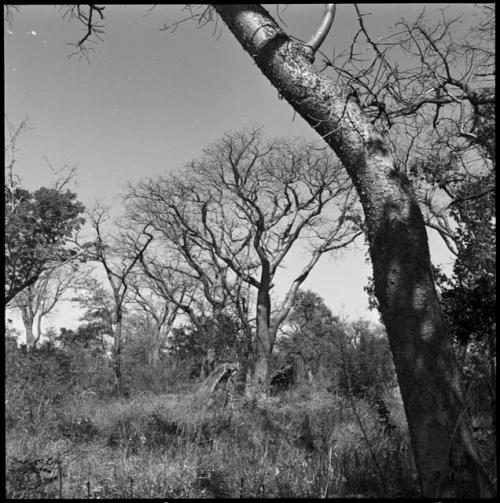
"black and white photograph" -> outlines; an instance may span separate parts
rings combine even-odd
[[[495,3],[419,3],[261,4],[4,4],[5,302],[4,318],[5,494],[6,499],[252,499],[299,498],[472,500],[497,498],[496,347]]]

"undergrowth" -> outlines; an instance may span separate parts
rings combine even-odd
[[[38,416],[35,428],[14,419],[23,409],[11,403],[6,443],[7,494],[9,498],[150,498],[247,497],[392,497],[417,495],[416,484],[406,425],[400,399],[392,394],[386,397],[393,426],[389,432],[384,429],[374,407],[364,400],[349,401],[343,396],[309,386],[287,391],[277,396],[251,402],[241,397],[236,398],[225,408],[196,402],[193,395],[156,395],[143,393],[127,400],[105,400],[89,393],[72,394]]]

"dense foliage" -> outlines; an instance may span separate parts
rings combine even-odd
[[[296,380],[300,382],[323,371],[330,370],[334,366],[338,366],[340,361],[340,353],[339,348],[341,328],[338,318],[334,317],[322,298],[312,291],[299,290],[297,294],[282,337],[278,340],[278,355],[281,360],[294,362],[296,370]]]
[[[5,189],[6,204],[5,209],[5,266],[6,270],[5,279],[5,296],[7,303],[25,288],[33,284],[44,270],[52,265],[66,261],[73,256],[76,252],[67,245],[67,240],[85,223],[81,215],[85,207],[76,199],[77,195],[68,190],[62,191],[52,188],[43,187],[33,192],[18,186],[9,188],[6,184]]]

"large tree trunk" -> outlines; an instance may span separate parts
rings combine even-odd
[[[269,379],[269,372],[273,347],[274,346],[275,332],[271,326],[271,303],[269,291],[270,278],[263,272],[261,279],[261,286],[257,294],[256,317],[256,343],[255,348],[256,352],[253,379],[253,383],[259,391],[266,391]]]
[[[348,91],[337,88],[331,80],[317,72],[311,62],[310,51],[300,43],[294,42],[282,31],[265,9],[258,5],[215,5],[217,12],[272,84],[295,109],[328,143],[345,166],[356,188],[363,206],[373,268],[375,291],[389,339],[404,403],[416,463],[424,495],[431,497],[474,497],[492,494],[478,458],[468,423],[459,371],[452,352],[451,342],[444,324],[433,281],[426,232],[422,216],[411,186],[407,179],[397,170],[387,142],[363,116],[357,104],[348,98]]]

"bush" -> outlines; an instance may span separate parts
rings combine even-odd
[[[6,401],[6,423],[7,429],[16,428],[32,433],[45,429],[50,429],[54,420],[56,407],[62,403],[73,391],[76,387],[76,376],[72,369],[69,357],[64,353],[52,347],[45,346],[28,354],[23,348],[12,348],[6,359],[6,379],[5,383]]]

